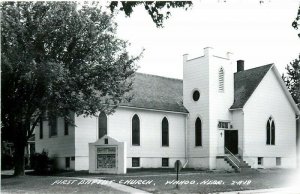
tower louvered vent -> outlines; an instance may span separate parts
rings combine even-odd
[[[220,68],[219,73],[219,92],[224,92],[224,72],[223,68]]]

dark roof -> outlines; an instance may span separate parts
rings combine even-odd
[[[178,79],[169,78],[158,76],[140,73],[136,73],[134,77],[133,88],[132,92],[133,96],[132,100],[128,103],[122,103],[121,106],[125,106],[141,108],[150,109],[169,111],[176,112],[188,113],[188,112],[183,105],[182,99],[183,95],[183,85],[182,80]]]
[[[234,73],[234,102],[230,109],[243,108],[243,107],[250,97],[261,81],[268,71],[273,65],[274,64],[270,64],[266,65],[247,70],[242,71]]]
[[[128,103],[122,103],[119,105],[123,106],[159,110],[176,112],[189,113],[183,105],[183,83],[181,79],[168,78],[159,76],[140,73],[136,73],[134,77],[133,85],[133,89],[130,94],[134,94],[132,100]],[[244,108],[243,107],[259,84],[268,71],[273,65],[273,64],[266,65],[247,70],[241,71],[234,74],[234,102],[230,109]]]

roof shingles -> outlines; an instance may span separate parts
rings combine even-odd
[[[188,113],[187,109],[183,105],[183,81],[179,79],[168,78],[159,76],[140,73],[136,73],[134,77],[132,94],[133,94],[133,99],[129,102],[119,104],[122,106],[126,106],[130,107],[150,109],[175,112]],[[269,70],[274,64],[270,64],[243,71],[238,72],[234,74],[234,102],[230,109],[234,109],[243,108],[243,107],[250,97],[263,78]]]
[[[188,112],[183,105],[182,101],[183,91],[182,86],[183,88],[182,80],[146,74],[136,73],[134,77],[132,95],[133,93],[133,99],[128,103],[122,103],[121,106],[126,106],[140,108],[160,110],[176,112],[188,113]]]
[[[270,64],[266,65],[247,70],[238,72],[237,71],[234,75],[234,102],[230,109],[234,109],[243,108],[243,107],[250,97],[261,81],[269,70],[273,65],[274,64]]]

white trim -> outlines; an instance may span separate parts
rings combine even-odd
[[[282,88],[294,110],[297,115],[300,115],[300,112],[297,106],[297,105],[293,99],[290,93],[287,88],[287,87],[281,77],[275,65],[273,63],[273,67],[272,65],[271,69],[274,68],[274,72],[278,80],[279,81]]]
[[[187,62],[190,61],[195,60],[206,56],[204,55],[202,56],[197,57],[190,59],[186,60]]]
[[[121,105],[116,108],[127,108],[132,109],[143,110],[159,112],[174,113],[180,114],[184,114],[186,115],[190,113],[179,112],[173,111],[162,110],[156,109],[142,108],[130,106]]]
[[[274,65],[273,63],[272,65],[268,70],[260,81],[259,83],[254,90],[245,103],[244,102],[243,109],[245,107],[253,95],[257,90],[257,89],[261,83],[262,83],[264,79],[266,79],[267,76],[266,76],[272,68]]]
[[[228,58],[222,57],[214,55],[212,55],[213,57],[227,60],[231,60]]]
[[[295,111],[296,115],[300,115],[300,112],[297,106],[288,90],[279,73],[275,65],[273,63],[272,65],[261,80],[260,82],[254,90],[253,92],[244,105],[243,108],[245,107],[253,95],[257,88],[262,83],[265,78],[266,80],[267,75],[271,69],[273,69],[275,76],[279,82],[284,92],[287,97],[290,104],[294,110],[294,113]]]

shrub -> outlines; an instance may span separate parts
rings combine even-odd
[[[13,168],[14,164],[13,160],[13,156],[12,156],[7,153],[2,153],[1,160],[1,169],[4,170],[9,170]]]
[[[48,154],[47,152],[43,150],[42,153],[36,153],[31,156],[31,164],[34,171],[40,174],[48,173],[52,171],[53,171],[53,167],[52,162],[48,156]]]

